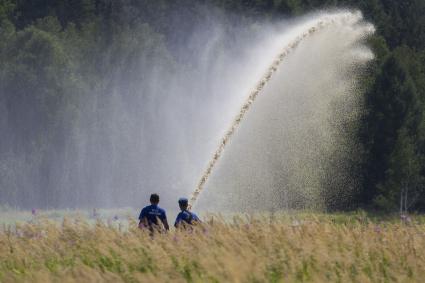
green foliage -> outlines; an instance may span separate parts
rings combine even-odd
[[[422,130],[423,118],[423,106],[414,81],[411,77],[405,61],[401,59],[402,50],[397,50],[390,56],[384,62],[372,88],[367,95],[367,105],[369,112],[365,124],[366,129],[365,136],[365,143],[368,147],[367,171],[365,199],[375,199],[375,203],[381,207],[389,209],[397,207],[397,201],[402,190],[411,188],[411,193],[418,190],[421,186],[423,180],[421,165],[421,145],[418,138]]]

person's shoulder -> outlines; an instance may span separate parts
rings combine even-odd
[[[196,215],[198,214],[196,214],[192,212],[191,211],[192,218],[196,220],[199,220],[199,217]]]
[[[180,220],[185,219],[185,212],[184,211],[180,211],[177,215],[176,220]]]
[[[184,220],[188,219],[189,215],[186,211],[180,211],[178,214],[176,219],[181,221]]]
[[[160,212],[165,214],[166,213],[165,209],[164,209],[160,207],[158,207],[158,209]]]
[[[190,211],[183,211],[182,213],[182,217],[184,217],[184,219],[188,219],[186,220],[193,219],[195,216],[196,218],[196,215]]]
[[[149,207],[147,206],[143,208],[142,209],[140,213],[139,218],[139,219],[143,218],[148,213],[148,209]]]

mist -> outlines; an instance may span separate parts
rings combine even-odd
[[[280,39],[278,34],[271,37],[278,39],[276,44],[287,42],[312,26],[321,26],[314,23],[328,17],[336,20],[332,24],[305,37],[283,60],[276,72],[263,89],[223,154],[223,159],[205,189],[197,208],[209,210],[255,211],[290,209],[296,208],[321,210],[347,208],[355,196],[361,182],[360,168],[362,160],[362,148],[358,138],[358,130],[360,119],[363,113],[363,89],[358,79],[367,72],[368,62],[374,58],[373,54],[365,45],[365,41],[374,31],[374,27],[363,20],[360,12],[338,11],[318,13],[307,17],[293,24],[289,30],[282,33],[284,37]]]
[[[198,17],[178,10],[167,16],[173,28],[164,36],[158,35],[154,29],[141,21],[114,35],[122,44],[117,48],[104,47],[96,56],[100,58],[93,67],[98,73],[98,78],[85,81],[84,74],[77,69],[75,77],[88,91],[80,92],[78,88],[62,86],[66,94],[54,108],[62,115],[60,126],[55,128],[51,143],[44,147],[31,147],[31,131],[35,131],[46,121],[31,114],[31,102],[14,100],[25,111],[19,114],[2,111],[0,127],[3,134],[1,146],[2,186],[1,202],[21,208],[41,207],[48,208],[139,207],[147,202],[151,193],[159,193],[163,207],[174,207],[178,197],[190,195],[196,186],[217,145],[249,93],[267,69],[285,42],[287,33],[304,22],[326,12],[308,15],[295,19],[265,20],[229,14],[210,6],[197,5]],[[352,135],[341,130],[342,125],[357,121],[361,105],[361,89],[355,85],[365,63],[373,57],[364,45],[364,22],[344,26],[334,26],[306,40],[289,56],[257,102],[253,110],[241,125],[200,200],[197,209],[250,208],[283,208],[299,206],[320,207],[324,202],[318,202],[330,189],[341,188],[336,195],[349,196],[357,182],[351,158],[357,149],[356,141],[351,139]],[[334,174],[333,183],[329,185],[328,174]],[[126,22],[129,15],[123,12],[122,21]],[[0,106],[6,108],[6,101],[0,101]]]

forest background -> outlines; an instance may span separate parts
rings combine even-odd
[[[81,127],[87,120],[85,115],[106,111],[109,104],[116,103],[117,91],[113,83],[117,81],[126,86],[120,89],[119,96],[130,96],[162,68],[171,68],[178,72],[185,68],[192,68],[178,50],[214,6],[214,13],[226,15],[222,17],[223,26],[231,28],[235,21],[249,23],[247,33],[256,21],[270,21],[302,15],[320,9],[349,8],[361,10],[365,18],[376,26],[377,32],[368,41],[376,56],[362,82],[366,89],[363,115],[357,133],[362,146],[361,183],[348,207],[343,201],[340,206],[333,204],[328,209],[367,209],[425,211],[425,2],[421,0],[400,1],[390,0],[214,0],[207,1],[177,0],[137,1],[125,0],[0,0],[0,203],[23,208],[35,207],[55,208],[59,203],[68,207],[90,206],[102,192],[98,186],[90,186],[90,181],[97,171],[80,172],[78,163],[70,168],[52,167],[51,160],[66,160],[71,151],[78,155],[79,150],[72,141],[84,137],[88,142],[87,148],[102,148],[93,152],[108,152],[111,148],[132,143],[124,138],[119,142],[102,138],[102,134],[110,131],[110,125],[100,119],[94,124]],[[148,119],[143,113],[145,102],[157,98],[147,88],[140,99],[141,105],[128,105],[126,109],[141,119]],[[63,193],[54,179],[55,170],[67,170],[67,178],[81,181],[80,185],[76,182]],[[107,155],[93,154],[87,167],[96,168],[96,161],[109,159]],[[113,180],[117,188],[130,185],[125,173]],[[122,161],[137,166],[137,160],[130,155],[122,155]],[[152,66],[151,72],[138,73],[140,65]],[[127,121],[124,116],[122,124],[137,128],[137,121]],[[149,168],[144,168],[144,179],[154,178]],[[126,197],[116,199],[116,205],[125,204]],[[146,146],[155,148],[155,140],[147,140]],[[163,58],[159,61],[152,62],[153,58]]]

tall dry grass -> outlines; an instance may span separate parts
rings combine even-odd
[[[130,222],[129,228],[122,229],[99,222],[94,226],[81,219],[65,219],[61,224],[45,221],[8,228],[0,232],[0,282],[215,282],[425,282],[425,224],[413,221],[406,224],[398,221],[372,222],[363,217],[339,218],[331,216],[317,216],[312,214],[307,216],[245,217],[235,217],[231,222],[215,218],[191,231],[177,231],[151,236],[146,232],[138,230],[135,222]]]

